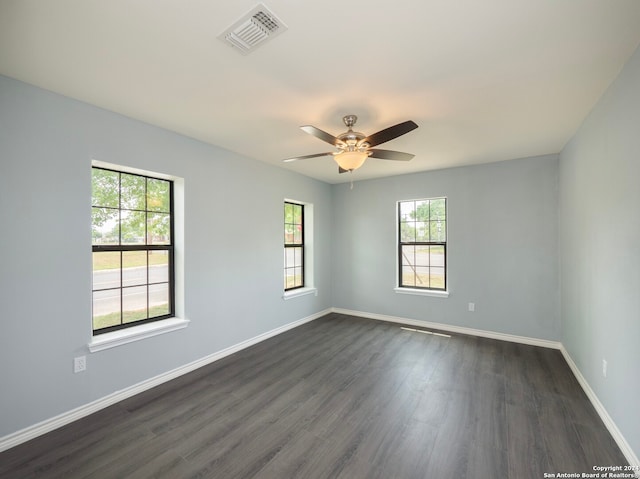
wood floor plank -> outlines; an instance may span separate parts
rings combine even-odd
[[[47,473],[44,477],[48,479],[65,479],[71,477],[95,477],[94,472],[101,467],[112,463],[128,450],[137,450],[141,444],[147,444],[155,439],[155,435],[143,425],[131,421],[126,424],[126,430],[119,430],[118,434],[104,429],[100,440],[89,444],[71,454],[62,461],[57,462]],[[141,460],[140,456],[136,455],[136,461]]]
[[[429,470],[430,459],[437,440],[438,428],[431,424],[413,421],[406,424],[401,437],[396,447],[390,448],[388,453],[383,462],[379,465],[380,469],[381,477],[386,478],[420,479],[425,478]]]
[[[1,477],[6,476],[20,478],[49,478],[74,468],[78,460],[82,461],[85,456],[97,449],[104,450],[104,436],[108,437],[110,442],[116,443],[139,439],[152,434],[145,428],[140,429],[138,424],[130,421],[130,416],[116,405],[98,413],[95,423],[91,418],[84,418],[55,432],[43,441],[29,442],[18,447],[28,449],[24,461],[16,463],[11,467],[10,472],[3,471]],[[0,465],[5,461],[0,460]],[[33,444],[39,444],[38,448]]]
[[[618,448],[613,439],[604,429],[598,426],[590,426],[582,424],[574,424],[580,445],[584,452],[586,457],[593,461],[599,461],[598,464],[610,464],[617,465],[626,463],[625,458]]]
[[[475,478],[509,477],[508,466],[508,458],[506,448],[497,447],[489,442],[482,440],[473,440],[470,446],[466,472],[464,477]],[[545,477],[543,475],[538,477]]]
[[[125,476],[112,476],[115,478],[127,477],[127,479],[173,479],[189,477],[190,471],[189,464],[180,456],[172,450],[168,450],[157,455],[148,462],[144,463],[138,463],[140,467],[134,469],[127,472]],[[108,479],[101,475],[99,470],[94,477],[101,477],[101,479]]]
[[[301,478],[310,479],[324,479],[333,478],[352,479],[356,478],[379,479],[383,478],[380,471],[373,465],[360,460],[355,456],[354,452],[357,447],[359,437],[356,432],[349,437],[342,437],[335,441],[327,441],[318,437],[307,431],[300,431],[260,472],[256,477],[262,479]]]
[[[172,469],[179,469],[181,463],[178,459],[179,454],[174,450],[175,438],[166,434],[165,436],[152,436],[143,438],[138,441],[128,441],[122,444],[115,444],[108,453],[100,455],[92,454],[92,461],[83,461],[82,466],[71,471],[66,471],[67,475],[62,474],[54,479],[72,478],[85,479],[116,479],[127,478],[141,475],[140,470],[146,471],[147,477],[164,476]]]
[[[488,372],[477,374],[473,392],[470,397],[472,401],[472,439],[478,444],[491,444],[493,448],[506,452],[507,444],[506,397],[505,377]]]
[[[452,478],[465,477],[469,468],[468,464],[473,434],[473,405],[471,397],[467,394],[452,389],[446,399],[447,407],[437,428],[437,437],[425,468],[425,477]]]
[[[571,473],[580,473],[589,471],[597,458],[587,458],[580,444],[580,440],[573,423],[568,416],[561,396],[549,393],[537,394],[538,406],[541,427],[544,432],[544,439],[546,453],[549,459],[550,466],[556,470]]]
[[[8,451],[0,453],[0,477],[10,479],[145,478],[241,478],[280,479],[292,477],[368,479],[463,478],[539,479],[547,472],[590,472],[593,465],[624,465],[623,456],[558,351],[464,335],[438,336],[404,330],[399,325],[333,313],[257,344]]]
[[[51,433],[43,435],[6,451],[0,453],[0,478],[10,473],[20,478],[18,471],[22,471],[22,474],[48,463],[58,460],[65,454],[73,454],[86,443],[98,440],[104,430],[114,431],[108,428],[119,427],[130,415],[117,405],[96,412],[90,416],[64,426]]]
[[[552,472],[550,460],[546,452],[546,445],[544,439],[544,431],[541,425],[537,409],[526,403],[517,404],[507,403],[505,407],[506,411],[508,446],[507,444],[508,477],[515,479],[537,479],[544,477],[544,473]]]

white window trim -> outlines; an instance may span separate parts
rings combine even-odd
[[[286,198],[282,201],[297,204],[304,206],[304,281],[305,287],[283,291],[282,299],[287,300],[312,294],[318,295],[315,285],[314,278],[314,222],[314,204]]]
[[[313,287],[305,287],[289,290],[284,292],[283,297],[282,295],[283,300],[289,300],[298,297],[313,294],[317,297],[318,291],[317,293],[317,288]]]
[[[140,174],[173,181],[174,185],[174,279],[175,301],[175,317],[169,318],[97,335],[92,335],[87,347],[92,353],[112,348],[126,344],[146,339],[151,337],[186,328],[190,321],[185,317],[184,270],[184,179],[179,177],[121,165],[109,163],[92,159],[92,166],[100,167],[117,170],[127,173]],[[89,331],[93,334],[92,326],[90,324]]]
[[[149,338],[154,336],[186,328],[190,321],[185,319],[175,318],[170,318],[143,324],[94,336],[88,345],[89,351],[93,353]]]
[[[420,288],[400,287],[398,282],[393,290],[397,293],[402,294],[424,296],[446,298],[449,296],[449,290],[424,289]],[[396,240],[395,244],[396,250],[396,276],[400,268],[398,251],[398,247],[400,240],[400,232],[398,226],[400,221],[398,204],[404,201],[413,201],[411,200],[398,200],[396,203],[396,225],[395,229]],[[449,225],[448,214],[448,206],[447,207],[447,212],[446,225],[447,231],[446,235],[447,239],[447,252],[448,250],[448,229]],[[426,199],[445,198],[448,204],[448,197],[443,195],[438,197],[428,198],[423,198]],[[448,261],[447,259],[446,268],[447,270],[445,274],[448,276]],[[395,281],[399,282],[398,277]]]
[[[394,290],[395,292],[401,294],[415,295],[437,297],[446,298],[450,295],[448,290],[434,290],[411,288],[395,286]]]

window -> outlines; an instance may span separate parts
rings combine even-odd
[[[304,205],[285,201],[284,206],[284,287],[285,291],[304,287]]]
[[[402,201],[398,203],[398,242],[399,287],[438,290],[445,291],[447,286],[446,273],[446,197],[429,199]]]
[[[92,315],[93,331],[95,335],[175,316],[173,222],[173,181],[102,168],[92,167],[92,249],[93,260]]]

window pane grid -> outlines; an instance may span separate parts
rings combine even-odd
[[[304,287],[304,205],[288,202],[284,202],[284,291]]]
[[[399,223],[398,227],[399,279],[398,286],[403,287],[442,290],[446,290],[446,198],[441,198],[403,201],[398,203],[398,215]]]
[[[94,167],[92,171],[92,202],[93,278],[93,325],[94,335],[134,325],[171,317],[174,313],[173,260],[173,185],[172,181]]]

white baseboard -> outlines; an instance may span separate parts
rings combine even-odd
[[[533,338],[470,328],[407,318],[356,311],[339,308],[331,308],[331,312],[377,320],[409,325],[449,332],[493,339],[555,349],[561,349],[561,343],[556,341]]]
[[[611,417],[606,410],[593,390],[563,345],[560,349],[567,363],[581,386],[615,441],[623,454],[631,466],[640,467],[640,460],[626,440]],[[640,477],[640,473],[637,472],[635,476]]]
[[[332,311],[328,309],[274,329],[187,364],[96,400],[59,415],[0,438],[0,452],[4,451],[94,413],[109,406],[183,375],[268,339],[321,317]]]

